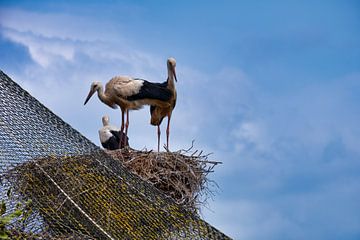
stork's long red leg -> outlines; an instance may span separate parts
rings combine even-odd
[[[168,121],[166,133],[167,137],[167,148],[169,151],[169,140],[170,128],[170,124],[171,114],[172,113],[168,114]]]
[[[160,133],[161,135],[160,129],[160,125],[157,125],[157,129],[158,139],[158,151],[159,153],[160,141]]]
[[[124,127],[124,112],[125,111],[121,110],[121,119],[122,119],[120,131],[121,132],[120,135],[121,135],[119,143],[119,149],[121,149],[122,145],[122,139]]]
[[[128,140],[127,142],[128,137],[127,137],[129,122],[129,110],[126,111],[126,116],[125,131],[125,142],[124,146],[128,146]]]

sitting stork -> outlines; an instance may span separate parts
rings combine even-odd
[[[93,82],[91,85],[90,91],[83,105],[85,105],[96,91],[100,100],[105,104],[112,108],[116,108],[120,105],[121,113],[121,126],[120,131],[123,132],[124,128],[124,116],[126,112],[125,135],[127,137],[129,122],[129,110],[137,110],[143,107],[143,105],[149,105],[161,107],[168,107],[169,103],[168,102],[172,95],[170,90],[158,83],[154,83],[141,79],[136,79],[125,76],[115,76],[106,84],[104,92],[101,82]],[[121,147],[121,142],[118,146]]]
[[[161,125],[163,119],[167,116],[168,118],[168,122],[166,131],[167,139],[167,151],[169,148],[169,143],[170,125],[170,121],[173,109],[174,109],[176,104],[177,94],[175,87],[175,84],[174,79],[177,83],[177,79],[175,70],[176,64],[176,60],[173,58],[168,58],[167,63],[168,77],[166,82],[159,84],[162,86],[166,88],[171,92],[171,97],[167,100],[168,106],[164,105],[160,106],[152,105],[150,106],[151,120],[151,125],[157,126],[158,142],[158,151],[159,153],[160,139],[160,123]]]
[[[109,125],[109,117],[107,116],[103,116],[102,119],[103,127],[98,131],[100,140],[101,143],[104,148],[110,150],[114,150],[128,146],[128,139],[123,132],[120,131],[120,129],[114,126]]]

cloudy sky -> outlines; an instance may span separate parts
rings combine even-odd
[[[108,108],[95,97],[84,107],[83,103],[93,80],[105,82],[115,75],[128,75],[158,82],[166,80],[166,59],[171,56],[177,59],[177,81],[178,101],[172,120],[170,148],[175,150],[189,147],[194,138],[195,148],[214,153],[210,158],[223,162],[210,177],[220,186],[216,196],[202,210],[203,218],[234,239],[360,239],[360,3],[356,1],[216,1],[78,1],[14,1],[1,0],[0,5],[0,68],[54,112],[95,143],[99,144],[97,131],[101,125],[101,115],[108,114],[113,124],[120,125],[120,111]],[[145,108],[130,114],[129,143],[137,149],[156,149],[156,128],[149,125],[149,109]],[[165,124],[162,125],[162,144],[165,138]]]

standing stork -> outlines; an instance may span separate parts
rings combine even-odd
[[[125,140],[127,137],[129,122],[129,110],[137,110],[141,108],[145,105],[155,106],[164,108],[169,106],[168,102],[172,95],[170,90],[158,83],[154,83],[141,79],[136,79],[125,76],[115,76],[106,84],[104,92],[101,82],[93,82],[91,85],[90,91],[83,105],[85,105],[96,91],[100,100],[105,104],[112,108],[116,108],[120,105],[121,113],[121,126],[120,131],[123,132],[124,128],[124,116],[126,112],[125,135]],[[121,148],[121,140],[119,145]]]
[[[177,95],[175,87],[175,81],[177,82],[176,72],[175,69],[176,65],[176,61],[174,58],[170,58],[167,60],[167,64],[168,76],[167,81],[163,82],[164,83],[158,84],[166,88],[171,92],[171,96],[167,101],[168,105],[166,107],[165,105],[161,106],[152,105],[150,106],[151,120],[151,125],[157,126],[158,142],[158,151],[159,153],[160,145],[160,126],[164,117],[168,116],[168,122],[166,131],[167,141],[167,151],[169,148],[169,143],[170,125],[170,121],[173,109],[175,108],[176,103]]]
[[[128,139],[124,134],[124,133],[120,131],[120,129],[116,127],[109,124],[109,117],[107,116],[103,116],[102,119],[103,127],[98,131],[101,144],[104,148],[110,150],[114,150],[128,146]]]

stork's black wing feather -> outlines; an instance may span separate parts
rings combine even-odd
[[[125,134],[120,131],[110,130],[111,134],[115,137],[118,142],[120,141],[121,138],[123,142],[125,139]],[[128,137],[126,137],[126,138],[128,142]]]
[[[110,138],[105,142],[103,142],[101,143],[104,148],[110,150],[115,150],[119,148],[119,143],[118,138],[117,140],[115,136],[113,136]]]
[[[154,83],[143,80],[144,81],[142,86],[137,94],[128,97],[127,100],[131,100],[130,101],[134,100],[145,99],[155,99],[163,101],[167,101],[171,98],[172,94],[170,90],[166,88],[166,84],[162,83]]]
[[[121,138],[121,134],[120,131],[110,130],[111,134],[115,137],[118,142],[119,142]]]

